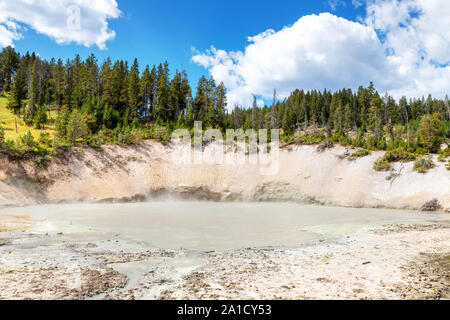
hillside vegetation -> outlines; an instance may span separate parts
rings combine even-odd
[[[381,96],[372,83],[367,87],[360,86],[356,91],[345,89],[333,92],[328,90],[318,91],[295,90],[290,96],[279,102],[275,89],[272,106],[259,107],[255,96],[253,106],[233,106],[232,112],[227,104],[226,89],[223,83],[217,84],[213,78],[201,77],[194,91],[189,82],[186,72],[177,70],[172,75],[167,62],[153,66],[147,65],[141,72],[137,58],[130,66],[126,60],[113,61],[109,58],[99,64],[95,56],[91,55],[84,60],[77,54],[74,59],[64,62],[60,59],[44,60],[34,53],[21,54],[9,46],[0,53],[0,151],[14,157],[39,156],[75,145],[87,145],[99,149],[104,143],[123,144],[134,144],[144,139],[154,138],[166,143],[174,129],[183,128],[193,131],[194,121],[202,121],[204,130],[214,128],[225,133],[227,129],[280,129],[282,143],[286,145],[299,144],[307,145],[318,144],[330,145],[337,143],[359,149],[355,156],[360,157],[369,154],[369,150],[383,150],[389,153],[375,165],[375,169],[389,170],[390,163],[398,161],[414,161],[421,156],[431,153],[439,153],[441,161],[448,161],[448,142],[450,138],[450,100],[433,98],[409,99],[404,97],[397,101],[389,95]]]
[[[38,129],[31,125],[27,125],[20,116],[15,115],[11,110],[7,108],[9,95],[0,96],[0,125],[3,127],[5,135],[5,140],[17,140],[21,136],[23,136],[28,130],[35,137],[39,137],[43,133],[47,133],[52,136],[55,134],[54,126],[51,123],[56,119],[57,113],[53,111],[52,112],[48,112],[51,120],[46,124],[42,125],[42,129]],[[17,125],[17,131],[16,128],[16,123]]]

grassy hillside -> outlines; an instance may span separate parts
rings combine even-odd
[[[5,140],[10,139],[15,140],[20,136],[24,135],[29,130],[35,138],[39,137],[41,132],[49,132],[53,137],[54,131],[53,126],[46,125],[44,130],[35,129],[33,126],[26,125],[24,121],[19,117],[14,114],[11,110],[7,108],[8,100],[8,95],[0,96],[0,123],[4,129],[5,133]],[[49,117],[56,118],[56,113],[52,112]],[[16,120],[17,122],[17,133],[16,130]]]

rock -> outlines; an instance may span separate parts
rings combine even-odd
[[[144,195],[140,194],[136,194],[136,195],[130,197],[114,198],[108,198],[95,201],[95,203],[101,203],[99,204],[110,203],[136,203],[145,202],[147,199],[148,198]]]
[[[253,201],[258,202],[289,202],[310,203],[315,202],[303,193],[295,186],[288,183],[280,182],[270,182],[265,184],[258,186],[253,196]]]
[[[423,211],[431,212],[440,210],[442,207],[438,199],[434,199],[424,204],[421,209]]]

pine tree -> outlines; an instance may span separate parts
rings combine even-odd
[[[186,115],[184,121],[185,125],[189,128],[193,128],[195,119],[195,112],[194,101],[192,100],[190,100]]]
[[[283,130],[287,133],[292,133],[295,127],[295,118],[294,120],[295,114],[293,104],[291,101],[288,101],[285,106],[283,118],[282,122],[282,126]]]
[[[340,134],[342,134],[345,132],[344,127],[344,109],[341,101],[337,101],[337,106],[333,113],[333,120],[334,124],[333,126],[336,132]]]
[[[118,125],[120,120],[120,116],[119,112],[111,107],[107,104],[104,109],[103,115],[102,118],[102,123],[106,128],[111,129],[115,129]]]
[[[86,138],[88,133],[88,128],[85,120],[79,111],[79,110],[75,109],[71,114],[68,121],[67,126],[67,140],[72,143],[78,142],[77,141],[77,140]]]
[[[423,116],[420,123],[419,132],[419,140],[422,145],[430,152],[436,152],[439,150],[442,143],[442,137],[443,133],[442,130],[442,126],[439,112],[431,115],[429,114]]]
[[[71,98],[74,85],[73,72],[72,62],[68,59],[66,62],[64,69],[65,69],[64,78],[64,92],[63,90],[64,95],[63,100],[63,104],[64,104],[70,108],[71,104]]]
[[[103,64],[101,70],[100,75],[100,79],[102,95],[102,103],[105,105],[109,105],[110,107],[113,103],[113,75],[111,65],[111,61],[109,57]]]
[[[52,71],[50,83],[53,89],[53,93],[52,97],[53,99],[56,103],[58,107],[58,110],[60,110],[63,104],[64,92],[64,76],[65,78],[63,62],[60,58]]]
[[[216,91],[214,95],[215,97],[215,122],[214,124],[216,128],[225,128],[225,118],[227,103],[226,90],[225,86],[223,82],[222,82],[216,87]]]
[[[152,110],[151,107],[153,95],[153,88],[155,84],[155,80],[151,73],[150,72],[149,66],[147,65],[142,75],[141,80],[141,92],[140,94],[142,98],[142,102],[143,108],[142,112],[143,116],[147,117],[151,114]]]
[[[34,118],[36,109],[36,105],[38,101],[41,94],[42,86],[42,78],[43,78],[41,61],[38,57],[33,63],[32,68],[29,68],[30,72],[28,82],[28,107],[26,113],[26,117],[32,120]]]
[[[374,133],[377,140],[380,140],[382,135],[383,119],[382,121],[383,115],[383,103],[377,92],[373,97],[370,102],[369,116],[370,124],[369,128],[370,127]]]
[[[20,54],[16,53],[14,47],[8,46],[1,51],[0,58],[0,91],[4,90],[9,92],[12,88],[12,80],[14,75],[19,67],[20,59]]]
[[[167,108],[168,116],[169,120],[173,121],[177,121],[181,108],[181,100],[180,102],[181,94],[181,75],[180,75],[177,70],[176,73],[174,77],[170,83],[168,94],[168,104]]]
[[[334,93],[331,101],[329,114],[328,123],[328,128],[331,130],[335,128],[336,120],[335,122],[336,116],[336,110],[337,110],[339,106],[340,100],[337,93]]]
[[[140,87],[141,87],[139,75],[139,68],[137,59],[135,59],[130,71],[128,75],[128,103],[130,111],[130,117],[133,119],[137,117],[140,106],[141,99],[140,98]]]
[[[185,113],[187,109],[192,98],[191,94],[191,90],[187,74],[185,70],[184,69],[181,73],[181,86],[179,94],[180,111],[181,113]]]
[[[43,129],[48,120],[47,114],[47,110],[45,106],[41,105],[40,104],[37,108],[35,117],[34,115],[33,123],[36,129]]]
[[[27,61],[23,59],[20,66],[17,71],[14,77],[14,81],[11,90],[11,96],[8,104],[9,108],[13,109],[16,114],[19,114],[20,110],[22,107],[22,101],[26,98],[27,90],[26,92],[27,68],[28,68]]]
[[[157,88],[156,92],[155,113],[155,117],[161,121],[165,122],[170,119],[170,112],[168,107],[169,93],[169,75],[168,66],[167,62],[163,65],[159,64],[157,71]]]
[[[83,89],[83,85],[82,84],[78,82],[74,87],[71,96],[71,101],[70,105],[72,110],[75,109],[81,109],[81,107],[84,103],[86,100],[86,96]]]
[[[59,111],[56,121],[55,125],[59,138],[66,138],[67,134],[67,125],[69,121],[70,113],[67,107],[68,106],[63,106]]]
[[[344,108],[343,113],[344,113],[343,126],[344,132],[347,136],[348,134],[348,132],[352,129],[354,121],[353,116],[352,110],[351,109],[350,104],[347,103]]]
[[[100,92],[98,63],[97,59],[93,53],[85,60],[85,75],[84,73],[85,81],[84,80],[88,99],[91,99],[99,96]]]
[[[204,75],[199,80],[196,93],[194,104],[194,116],[196,120],[203,122],[205,128],[213,125],[214,114],[213,105],[212,89],[211,86],[213,82],[209,81]]]

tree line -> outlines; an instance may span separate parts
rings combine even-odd
[[[450,103],[448,99],[435,99],[431,95],[418,99],[401,98],[398,102],[391,96],[379,94],[372,83],[367,87],[360,86],[356,91],[345,89],[333,92],[328,90],[318,91],[296,90],[280,102],[274,89],[273,104],[260,107],[255,96],[252,106],[228,106],[225,85],[205,76],[200,78],[194,91],[184,70],[171,73],[167,62],[152,66],[147,65],[141,70],[137,59],[130,65],[124,60],[112,61],[109,57],[100,64],[94,54],[83,60],[79,55],[65,61],[58,59],[44,60],[34,53],[21,55],[11,47],[5,47],[0,54],[0,91],[8,94],[8,107],[28,124],[39,127],[51,124],[57,131],[58,139],[70,143],[114,137],[121,141],[134,132],[149,130],[155,135],[168,134],[175,128],[192,128],[195,121],[202,121],[204,128],[231,129],[265,129],[280,128],[285,137],[294,136],[300,132],[315,135],[347,137],[356,132],[361,135],[370,135],[374,145],[382,149],[387,140],[402,139],[412,143],[417,139],[420,123],[424,116],[434,116],[439,122],[437,135],[442,139],[448,138],[450,129]],[[57,113],[56,119],[49,118],[49,110]]]

